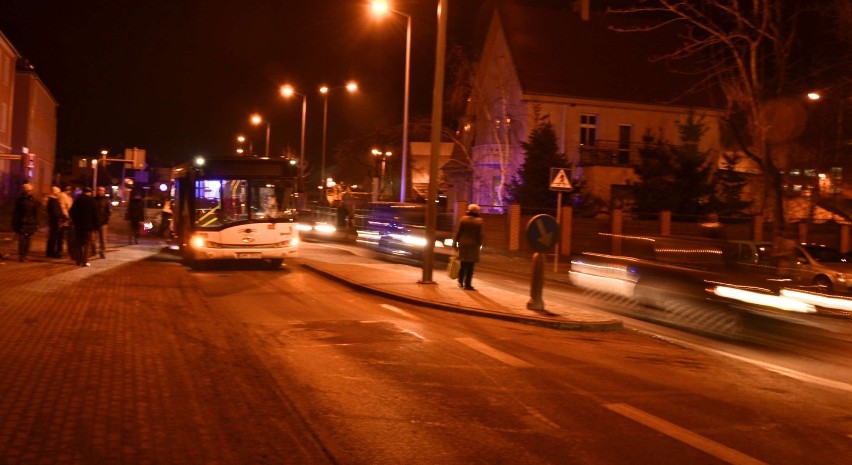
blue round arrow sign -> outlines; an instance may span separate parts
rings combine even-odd
[[[559,240],[559,226],[556,220],[551,215],[541,214],[535,216],[528,222],[526,230],[528,243],[533,250],[540,252],[546,252],[552,248]]]

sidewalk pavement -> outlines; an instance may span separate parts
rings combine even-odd
[[[548,300],[545,282],[543,296],[545,311],[527,309],[527,303],[531,300],[529,291],[525,294],[505,289],[495,278],[474,274],[474,291],[466,291],[459,288],[456,281],[447,275],[444,264],[436,261],[431,283],[422,283],[422,269],[414,266],[390,263],[353,254],[348,260],[335,255],[333,262],[319,259],[298,258],[304,267],[351,286],[389,298],[409,303],[460,313],[563,330],[588,331],[609,331],[623,329],[621,320],[585,309],[571,302]],[[516,277],[523,276],[529,278],[531,271],[530,259],[519,256],[485,253],[477,269],[498,270]],[[545,273],[545,281],[559,281],[567,282],[567,263],[560,266],[566,271]]]

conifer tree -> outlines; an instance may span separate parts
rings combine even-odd
[[[565,167],[567,163],[564,154],[558,152],[557,136],[548,116],[539,117],[538,108],[534,108],[536,124],[529,135],[527,141],[521,143],[524,153],[524,161],[518,171],[517,175],[509,185],[508,191],[512,199],[522,205],[530,207],[553,207],[556,203],[556,193],[549,190],[550,167]]]

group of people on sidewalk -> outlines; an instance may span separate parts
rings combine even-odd
[[[42,205],[34,198],[32,185],[27,183],[22,186],[21,194],[16,200],[12,216],[12,228],[18,237],[18,249],[19,261],[23,262],[28,261],[31,252],[32,238],[39,228],[39,213],[43,205],[47,216],[48,234],[46,245],[46,257],[51,258],[63,258],[63,245],[67,251],[69,257],[79,266],[90,266],[88,259],[96,254],[105,259],[108,227],[112,211],[112,205],[104,187],[97,187],[97,194],[89,187],[83,188],[81,193],[74,199],[72,186],[68,185],[63,189],[53,186]]]

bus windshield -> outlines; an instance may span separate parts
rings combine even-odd
[[[194,223],[196,228],[217,228],[230,223],[267,221],[272,222],[295,222],[297,212],[294,198],[295,186],[292,181],[247,180],[243,179],[197,179],[195,183],[195,194]]]

